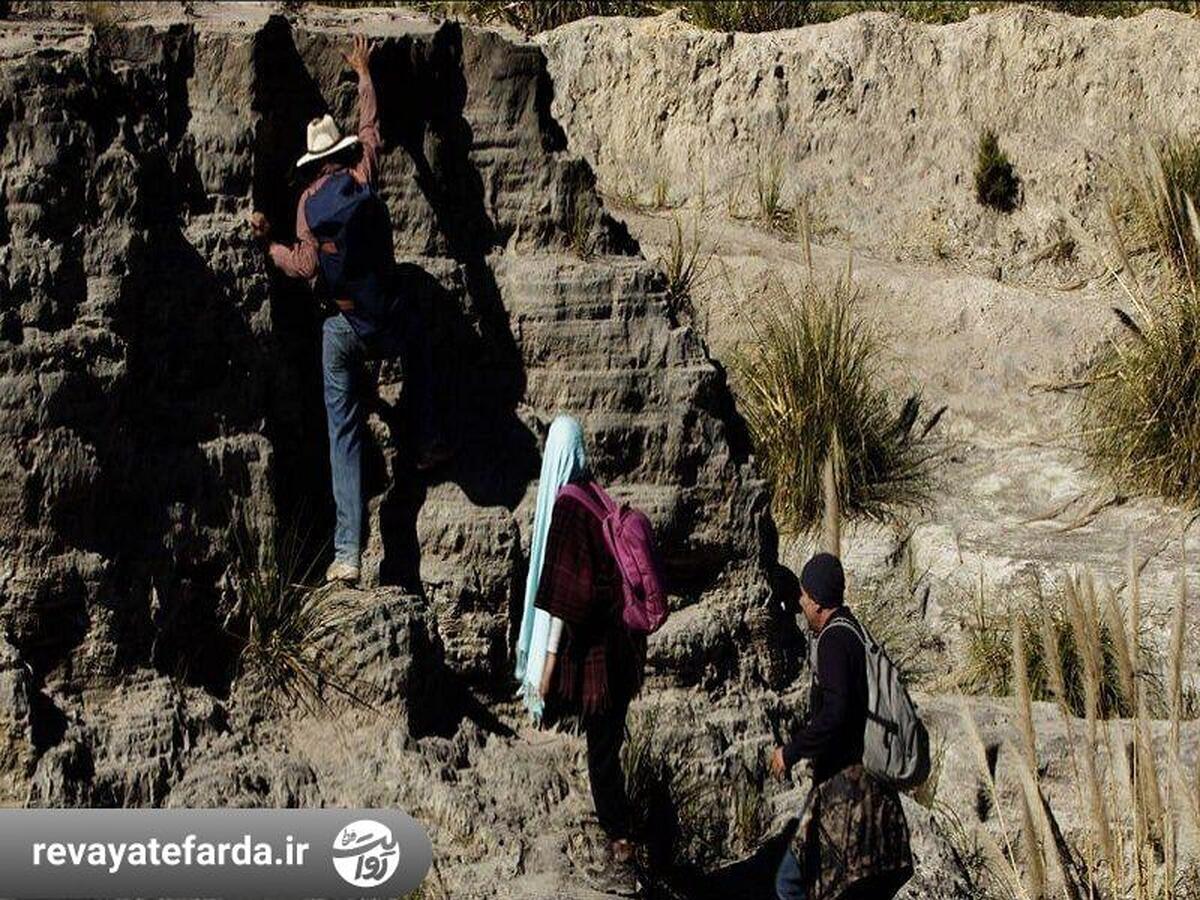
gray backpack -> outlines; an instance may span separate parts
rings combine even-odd
[[[821,635],[833,627],[842,626],[853,632],[863,644],[868,691],[867,716],[865,728],[863,762],[864,768],[878,779],[899,789],[908,789],[924,783],[929,776],[931,767],[928,733],[904,684],[901,673],[888,656],[884,647],[873,639],[861,624],[857,626],[846,619],[830,620]],[[817,650],[820,640],[820,634],[814,643],[813,672],[817,672]]]

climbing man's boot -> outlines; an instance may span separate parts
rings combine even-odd
[[[339,583],[354,584],[359,580],[360,574],[359,567],[350,563],[335,560],[328,568],[325,575],[325,580],[327,584]]]

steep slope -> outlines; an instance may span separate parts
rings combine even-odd
[[[351,125],[356,93],[340,55],[348,33],[362,30],[380,42],[373,61],[386,146],[381,189],[391,211],[402,289],[424,311],[434,349],[441,409],[459,448],[453,463],[432,479],[418,478],[404,449],[401,372],[384,365],[372,467],[368,584],[399,584],[424,593],[435,614],[448,672],[488,695],[509,696],[509,643],[518,610],[542,434],[559,410],[583,419],[598,475],[652,514],[680,608],[653,646],[651,667],[666,682],[714,689],[784,680],[787,662],[769,614],[764,569],[775,557],[774,533],[723,376],[691,330],[669,320],[660,275],[602,209],[587,164],[571,154],[548,109],[552,91],[540,50],[493,34],[381,12],[287,20],[256,6],[217,7],[191,18],[159,5],[143,20],[94,32],[68,23],[31,22],[6,32],[0,50],[0,169],[4,200],[0,244],[2,543],[0,590],[6,758],[17,762],[8,796],[21,800],[28,777],[43,782],[43,801],[155,803],[178,772],[173,760],[151,788],[91,785],[106,764],[107,722],[127,716],[117,701],[133,683],[151,685],[135,702],[147,715],[221,724],[204,710],[228,693],[236,644],[224,631],[231,572],[295,527],[322,536],[329,523],[315,307],[306,290],[274,276],[245,232],[244,216],[259,207],[286,231],[297,195],[289,174],[309,119],[326,110]],[[172,761],[191,740],[169,738],[160,752]]]

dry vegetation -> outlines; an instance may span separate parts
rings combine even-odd
[[[834,280],[809,279],[795,296],[778,284],[768,296],[758,299],[746,322],[752,339],[736,351],[732,360],[741,410],[749,427],[759,464],[772,487],[776,520],[787,534],[810,530],[819,523],[822,511],[822,469],[827,458],[832,461],[842,510],[848,515],[864,515],[881,520],[893,518],[898,509],[920,506],[927,500],[932,453],[926,440],[941,411],[919,424],[922,403],[918,395],[912,395],[895,409],[879,375],[885,352],[880,337],[859,314],[860,292],[848,273]]]
[[[630,721],[627,741],[621,753],[631,807],[635,812],[634,833],[642,837],[642,865],[647,872],[669,878],[673,872],[704,867],[720,859],[736,858],[759,847],[770,825],[762,795],[765,771],[742,769],[730,778],[716,781],[688,768],[688,760],[662,746],[657,712],[651,708]]]
[[[248,550],[246,540],[239,540],[233,557],[242,562],[231,580],[236,602],[226,618],[226,628],[241,643],[237,676],[252,691],[280,712],[298,709],[307,713],[327,708],[336,698],[365,706],[365,692],[346,675],[338,647],[362,609],[352,592],[319,585],[317,563],[319,556],[297,529],[290,529],[280,537],[278,550],[270,549],[260,555]]]
[[[671,238],[665,253],[659,259],[659,265],[666,276],[666,301],[669,314],[673,321],[696,322],[697,316],[693,295],[695,290],[704,279],[713,255],[704,238],[699,213],[692,220],[690,233],[686,232],[684,226],[678,217],[674,218]]]
[[[1195,205],[1200,179],[1200,143],[1176,143],[1148,153],[1140,170],[1132,169],[1126,174],[1124,200],[1110,215],[1117,260],[1111,271],[1126,302],[1125,308],[1114,308],[1121,326],[1095,356],[1082,397],[1082,431],[1091,460],[1123,491],[1152,494],[1193,505],[1200,501],[1200,328],[1200,274],[1195,251],[1200,244],[1200,219]],[[1153,270],[1143,279],[1143,262]]]
[[[652,16],[677,8],[685,19],[702,28],[723,31],[762,32],[827,22],[858,13],[879,11],[896,13],[916,21],[941,24],[964,20],[974,13],[990,11],[1013,3],[988,0],[970,3],[939,0],[742,0],[702,0],[691,2],[676,0],[476,0],[435,0],[415,4],[438,14],[487,22],[503,22],[531,34],[547,30],[587,16]],[[1195,14],[1198,9],[1194,0],[1026,0],[1026,4],[1075,15],[1119,17],[1136,15],[1155,7]]]
[[[1166,684],[1167,740],[1155,739],[1151,708],[1157,701],[1146,675],[1148,658],[1140,636],[1141,610],[1135,570],[1131,572],[1128,608],[1121,615],[1113,601],[1102,615],[1086,578],[1077,580],[1068,594],[1069,635],[1078,656],[1079,672],[1072,674],[1064,665],[1060,645],[1064,635],[1048,608],[1037,619],[1049,695],[1057,707],[1068,741],[1077,809],[1086,811],[1084,827],[1066,835],[1041,783],[1041,760],[1033,715],[1034,677],[1028,666],[1030,633],[1026,628],[1011,628],[1012,691],[1017,729],[1018,821],[1005,818],[996,772],[966,706],[961,718],[974,750],[979,774],[997,813],[999,839],[982,827],[974,834],[983,847],[987,879],[993,894],[1030,900],[1046,897],[1164,900],[1197,896],[1200,856],[1200,784],[1185,770],[1180,753],[1180,725],[1185,709],[1182,663],[1186,645],[1186,581],[1183,574],[1172,623]],[[1116,688],[1130,717],[1119,720],[1105,718],[1105,695]],[[1109,651],[1115,660],[1115,676],[1109,672]],[[1075,707],[1082,691],[1082,718]]]

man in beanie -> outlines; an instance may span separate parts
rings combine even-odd
[[[845,618],[858,625],[851,612],[844,604],[844,570],[838,558],[828,553],[819,553],[811,558],[801,570],[798,598],[783,597],[786,606],[798,604],[813,635],[820,640],[819,671],[814,672],[809,722],[795,733],[789,743],[776,749],[771,762],[772,773],[780,777],[801,759],[812,760],[814,783],[819,783],[846,766],[861,761],[867,709],[867,690],[864,647],[852,629],[835,628],[822,640],[822,634],[833,618]]]
[[[912,874],[908,829],[896,792],[867,775],[862,765],[868,702],[866,659],[861,627],[844,602],[845,578],[840,560],[829,553],[818,553],[806,563],[799,578],[781,565],[775,575],[775,593],[787,609],[802,611],[812,635],[810,661],[813,668],[809,718],[786,745],[775,748],[770,765],[772,773],[781,779],[801,758],[812,761],[812,788],[801,816],[799,828],[777,871],[776,892],[780,900],[837,900],[891,898]],[[836,620],[845,620],[851,627],[829,627]]]

